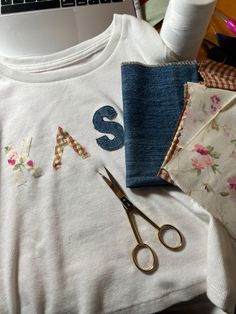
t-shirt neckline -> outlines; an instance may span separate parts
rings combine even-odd
[[[123,28],[123,15],[114,14],[113,19],[109,27],[102,33],[95,37],[74,46],[58,52],[43,56],[25,57],[13,58],[15,57],[0,57],[0,75],[10,78],[17,81],[30,82],[28,83],[42,82],[59,81],[87,74],[96,70],[97,70],[107,62],[114,54],[122,36]],[[90,61],[84,62],[82,61],[98,52]],[[73,68],[69,66],[77,62],[81,62]]]

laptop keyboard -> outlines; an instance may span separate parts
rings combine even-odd
[[[1,14],[8,14],[12,13],[23,12],[39,10],[55,8],[67,7],[76,6],[92,5],[101,4],[114,3],[119,2],[123,2],[123,0],[45,0],[1,0]]]

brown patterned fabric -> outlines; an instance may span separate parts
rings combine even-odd
[[[56,143],[55,150],[53,163],[53,167],[56,171],[57,170],[61,167],[62,162],[61,161],[65,146],[69,145],[77,154],[83,158],[85,158],[89,157],[89,155],[81,145],[67,132],[62,128],[60,127],[58,127],[58,131],[56,139],[57,145]]]
[[[186,109],[188,104],[189,98],[188,89],[186,84],[184,90],[185,97],[185,101],[183,109],[177,124],[176,131],[173,137],[172,142],[166,155],[163,163],[158,174],[160,177],[171,184],[175,185],[175,183],[171,178],[168,173],[164,168],[165,166],[181,148],[179,144],[179,137],[181,136],[181,132],[183,127],[183,123],[186,115]]]
[[[236,68],[234,67],[213,61],[208,60],[208,61],[200,63],[199,72],[202,77],[204,81],[204,85],[208,86],[206,87],[218,88],[236,91]]]

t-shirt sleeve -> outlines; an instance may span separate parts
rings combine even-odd
[[[163,63],[164,62],[178,61],[177,57],[165,44],[161,38],[158,32],[147,22],[143,20],[136,18],[132,16],[125,15],[124,17],[126,20],[125,26],[126,28],[125,33],[131,45],[133,45],[139,52],[142,56],[145,61],[149,64]]]

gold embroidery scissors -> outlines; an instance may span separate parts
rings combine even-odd
[[[158,238],[163,245],[168,249],[173,251],[177,251],[183,248],[184,242],[183,237],[181,233],[177,228],[170,224],[166,224],[159,226],[154,222],[132,203],[127,196],[111,173],[110,173],[108,169],[104,167],[107,174],[108,178],[99,172],[102,178],[115,194],[117,196],[126,212],[135,237],[137,242],[137,244],[132,251],[132,256],[134,263],[139,270],[146,273],[150,273],[156,270],[158,266],[158,262],[157,257],[154,251],[148,244],[144,243],[139,233],[135,219],[134,214],[138,215],[151,224],[157,230]],[[143,249],[149,250],[152,261],[149,267],[145,267],[140,264],[138,257],[138,253]],[[165,240],[165,236],[168,231],[174,232],[175,236],[178,238],[174,245],[169,243]]]

